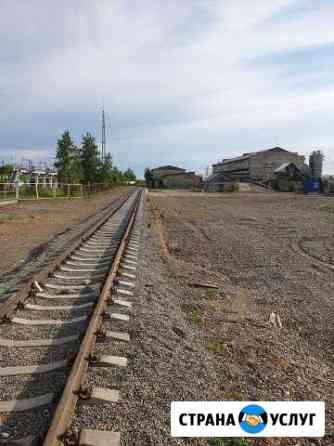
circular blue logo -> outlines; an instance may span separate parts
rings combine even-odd
[[[255,434],[259,433],[264,430],[267,424],[268,420],[268,416],[265,410],[261,406],[254,404],[245,407],[240,411],[239,418],[239,423],[241,428],[247,433],[251,434]]]

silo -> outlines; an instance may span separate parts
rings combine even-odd
[[[318,180],[321,178],[323,165],[324,155],[322,151],[318,150],[314,150],[310,156],[309,159],[309,165],[311,173],[312,178]]]

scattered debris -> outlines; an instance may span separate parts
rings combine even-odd
[[[208,283],[196,282],[192,282],[188,284],[190,285],[188,286],[204,288],[214,289],[218,289],[221,288],[217,285]]]
[[[185,338],[185,332],[179,328],[175,326],[173,326],[172,329],[175,334],[180,337]]]
[[[34,285],[36,289],[40,292],[44,291],[43,290],[43,289],[37,281],[34,281]]]
[[[176,242],[170,242],[169,240],[168,247],[170,252],[180,252],[181,250],[179,244]]]
[[[277,326],[281,329],[282,328],[282,324],[281,319],[279,315],[273,312],[271,314],[270,312],[269,322],[273,325]]]

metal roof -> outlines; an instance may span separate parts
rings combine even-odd
[[[246,160],[257,155],[262,154],[266,152],[277,151],[289,152],[288,150],[282,148],[277,146],[273,148],[254,152],[245,153],[242,155],[237,157],[224,159],[220,162],[213,165],[215,166],[223,164],[233,163],[234,162]],[[292,153],[294,153],[295,152],[290,152]]]
[[[191,172],[182,171],[184,172],[178,172],[165,174],[164,173],[163,178],[170,176],[185,175],[191,176],[189,175],[196,175],[195,172],[191,171]]]
[[[294,163],[290,162],[284,162],[286,163],[282,163],[279,167],[274,170],[274,174],[275,173],[283,172],[288,166],[292,164],[294,165]]]
[[[167,166],[162,166],[152,169],[152,171],[159,170],[173,170],[180,171],[184,171],[186,170],[175,166],[169,165],[165,165]]]

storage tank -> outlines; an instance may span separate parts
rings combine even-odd
[[[309,158],[309,164],[311,173],[311,177],[316,180],[320,179],[322,175],[322,171],[323,165],[324,155],[322,151],[318,150],[317,151],[313,151]]]

